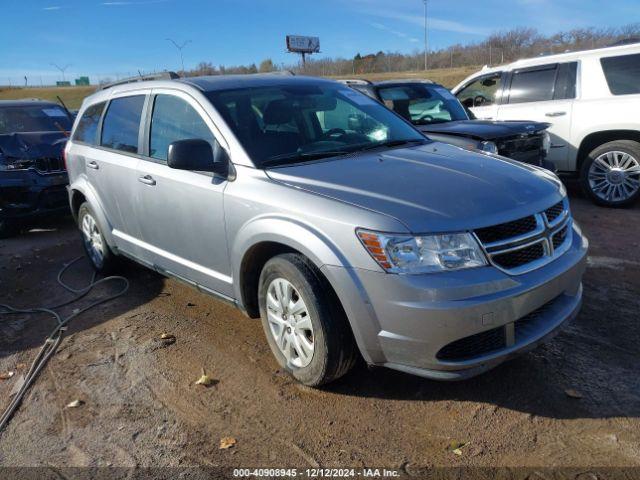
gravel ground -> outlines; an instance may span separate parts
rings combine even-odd
[[[595,207],[574,191],[571,203],[574,215],[591,241],[589,264],[584,280],[584,305],[579,317],[549,343],[484,375],[461,383],[438,383],[383,369],[369,369],[361,364],[342,380],[317,391],[299,385],[278,369],[265,340],[260,322],[246,318],[233,308],[178,283],[134,266],[126,274],[132,284],[128,294],[76,318],[58,352],[37,380],[6,430],[0,433],[0,466],[45,466],[55,469],[71,466],[97,466],[388,467],[407,475],[418,474],[426,467],[497,466],[515,472],[520,467],[575,467],[579,469],[640,466],[640,293],[640,205],[630,209],[612,210]],[[20,306],[46,305],[69,297],[54,281],[61,266],[81,254],[79,234],[69,221],[13,239],[0,241],[0,302]],[[13,378],[0,381],[0,409],[9,402],[11,391],[53,326],[51,318],[39,316],[0,317],[0,372],[17,371]],[[84,260],[69,271],[67,281],[79,286],[89,281],[91,273]],[[116,284],[100,287],[65,312],[115,291]],[[203,370],[215,380],[212,386],[195,385]],[[228,450],[218,448],[222,437],[232,437],[238,442]],[[175,335],[175,343],[160,341],[163,332]],[[79,408],[64,408],[76,398],[85,402]],[[452,450],[452,442],[466,443],[456,455]]]

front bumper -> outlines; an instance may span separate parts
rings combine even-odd
[[[68,177],[66,172],[41,173],[31,167],[30,169],[0,172],[0,218],[16,221],[28,220],[40,217],[68,213],[69,211],[66,189],[68,182]]]
[[[480,373],[519,353],[528,350],[555,333],[564,323],[577,315],[581,304],[581,280],[585,267],[588,242],[574,227],[569,250],[549,264],[525,274],[510,276],[493,267],[488,267],[426,275],[397,275],[358,269],[324,266],[324,270],[334,285],[352,325],[355,337],[366,361],[430,378],[445,380],[464,379]]]

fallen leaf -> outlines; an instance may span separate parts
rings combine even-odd
[[[231,437],[225,437],[220,439],[219,449],[228,449],[236,445],[237,441],[235,438]]]
[[[172,334],[166,333],[162,333],[160,337],[161,339],[165,340],[170,339],[174,339],[174,341],[176,337]]]
[[[580,399],[583,398],[583,394],[578,391],[574,389],[567,389],[566,388],[565,393],[568,397],[576,399]]]
[[[19,363],[16,365],[16,369],[19,370],[25,369],[27,367],[26,363]]]
[[[466,446],[470,443],[468,442],[463,442],[454,440],[450,442],[449,448],[455,455],[459,456],[463,455],[462,448]]]
[[[11,378],[15,375],[15,372],[13,371],[6,371],[8,372],[0,373],[0,380],[7,380]]]
[[[65,408],[76,408],[81,406],[84,405],[85,402],[81,400],[78,399],[74,400],[65,406],[67,407]]]
[[[455,449],[453,449],[452,452],[456,455],[461,456],[462,454],[462,453],[461,449],[457,448]]]
[[[214,384],[215,380],[211,377],[205,373],[204,369],[203,367],[201,377],[194,383],[197,385],[210,386]]]

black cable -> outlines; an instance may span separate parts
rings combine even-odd
[[[22,401],[27,391],[50,358],[54,355],[62,340],[68,325],[72,319],[96,306],[114,299],[126,293],[129,287],[129,281],[123,276],[111,276],[96,280],[96,272],[93,273],[90,283],[85,287],[77,289],[65,283],[62,278],[67,269],[85,257],[81,256],[66,264],[58,273],[57,282],[67,291],[76,294],[74,298],[49,307],[38,307],[26,309],[18,309],[5,304],[0,305],[6,311],[0,311],[0,315],[45,313],[54,317],[57,322],[55,329],[46,339],[38,354],[32,363],[21,387],[0,417],[0,433],[4,429]],[[95,301],[64,318],[53,310],[71,304],[84,297],[96,286],[114,280],[123,281],[123,288],[114,294],[99,300]]]

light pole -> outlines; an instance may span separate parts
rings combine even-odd
[[[167,38],[166,40],[172,43],[179,52],[181,63],[181,71],[184,72],[184,65],[183,54],[182,50],[190,43],[191,43],[191,40],[187,40],[182,43],[183,44],[179,44],[171,38]]]
[[[58,65],[54,63],[51,63],[52,67],[53,66],[61,72],[62,76],[62,80],[65,81],[65,72],[71,65],[72,64],[68,64],[63,67],[61,67]]]
[[[427,18],[427,0],[423,0],[424,6],[424,70],[426,71],[428,68],[428,41]]]

